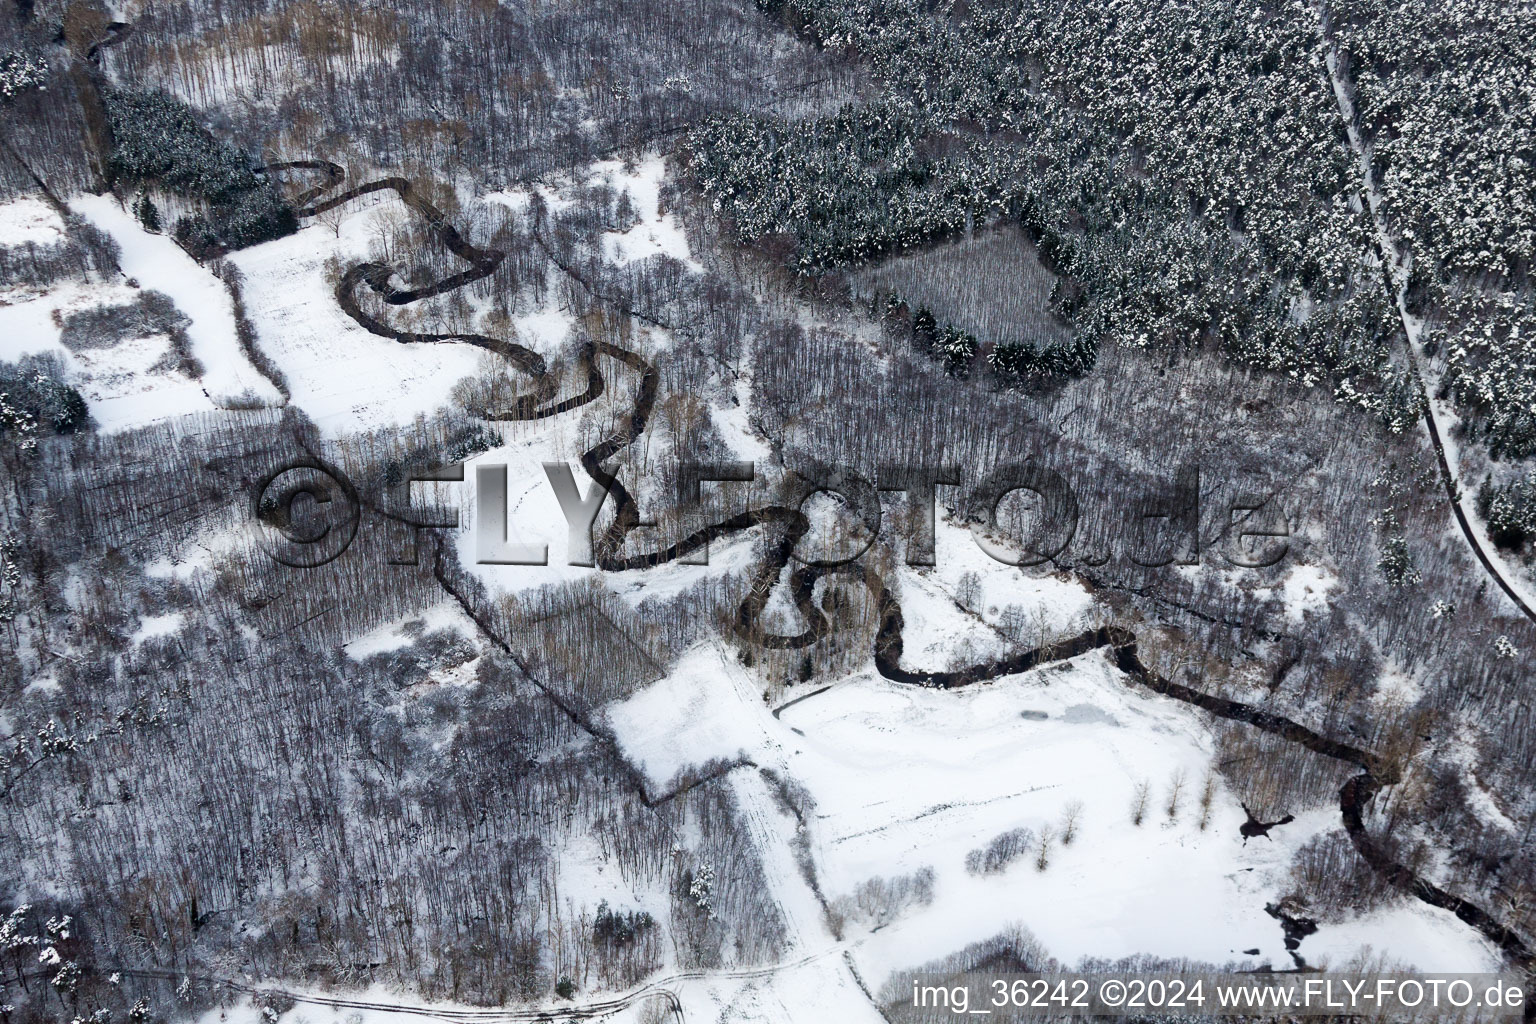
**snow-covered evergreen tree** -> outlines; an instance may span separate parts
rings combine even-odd
[[[19,51],[0,52],[0,103],[8,103],[29,90],[45,88],[48,75],[48,65],[41,58]]]

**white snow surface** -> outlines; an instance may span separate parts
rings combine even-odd
[[[17,246],[31,243],[40,246],[53,244],[63,239],[64,225],[57,212],[41,197],[27,196],[0,204],[0,246]]]
[[[898,572],[905,629],[903,665],[909,669],[947,669],[951,662],[969,664],[1005,653],[1008,637],[1003,626],[1010,609],[1024,627],[1019,640],[1029,647],[1081,631],[1093,598],[1079,582],[998,562],[979,548],[970,530],[942,517],[935,524],[935,567],[900,566]],[[963,608],[956,600],[962,578],[975,576],[978,600]],[[896,528],[892,519],[882,531]]]
[[[141,617],[139,626],[130,639],[132,645],[137,646],[150,639],[173,635],[182,629],[184,617],[182,613],[176,612],[163,615]]]
[[[1210,759],[1210,736],[1188,709],[1139,694],[1095,655],[1072,664],[960,692],[926,691],[874,679],[861,679],[793,708],[785,717],[805,733],[808,784],[816,800],[824,889],[848,894],[864,879],[933,868],[939,877],[933,905],[873,935],[859,957],[872,974],[910,967],[1023,923],[1061,960],[1151,952],[1225,962],[1256,946],[1270,963],[1288,965],[1278,925],[1262,909],[1297,830],[1271,844],[1242,846],[1235,833],[1244,815],[1224,792],[1206,831],[1198,830],[1193,797]],[[1040,831],[1057,824],[1071,801],[1084,803],[1080,832],[1071,845],[1054,850],[1049,870],[1037,871],[1029,855],[995,877],[979,878],[965,872],[965,854],[1013,827]],[[1161,806],[1175,772],[1185,777],[1186,803],[1178,822],[1170,822]],[[1155,787],[1146,822],[1138,829],[1129,820],[1133,790],[1144,779]]]
[[[11,361],[30,354],[51,353],[60,359],[66,369],[66,380],[82,394],[98,432],[113,433],[188,414],[214,411],[216,407],[201,384],[176,370],[153,368],[169,350],[170,342],[164,334],[125,340],[111,347],[70,352],[61,342],[59,320],[71,313],[100,306],[126,304],[134,301],[138,292],[122,284],[89,286],[70,282],[40,294],[11,293],[0,300],[0,359]]]
[[[606,710],[607,720],[630,759],[642,770],[656,793],[666,789],[678,773],[713,757],[733,759],[772,750],[783,729],[767,715],[760,691],[722,648],[705,644],[688,651],[666,677]]]
[[[1337,970],[1393,968],[1442,973],[1479,973],[1499,970],[1500,959],[1483,939],[1450,912],[1413,900],[1404,900],[1389,907],[1346,922],[1322,925],[1317,933],[1303,940],[1300,950],[1312,967]]]
[[[251,365],[239,348],[230,296],[222,283],[165,235],[149,233],[110,196],[80,195],[73,200],[74,209],[112,237],[121,249],[120,263],[123,273],[142,287],[164,292],[192,322],[187,329],[194,355],[204,366],[202,385],[216,404],[234,400],[257,400],[270,406],[282,402],[274,386]]]
[[[357,199],[324,223],[310,221],[297,233],[227,256],[243,272],[245,303],[263,353],[281,369],[292,391],[291,400],[332,438],[384,426],[408,424],[450,405],[455,384],[484,371],[487,353],[467,343],[403,344],[370,333],[348,318],[337,304],[327,267],[363,260],[393,221],[415,217],[392,192]],[[70,354],[58,342],[57,313],[107,302],[101,287],[64,286],[44,296],[9,294],[0,303],[0,358],[47,350],[60,354],[102,431],[113,431],[223,406],[235,401],[282,405],[282,395],[240,352],[230,298],[223,284],[165,236],[148,232],[110,196],[82,195],[71,200],[72,208],[107,233],[120,245],[122,272],[141,287],[165,292],[192,321],[188,331],[193,353],[205,367],[202,381],[148,368],[165,352],[165,339],[138,339],[104,351]],[[629,167],[617,160],[591,165],[583,180],[605,181],[628,193],[640,220],[628,232],[610,232],[602,241],[604,255],[621,265],[664,252],[698,271],[677,218],[660,210],[659,193],[666,169],[663,157],[653,152]],[[50,241],[62,236],[62,221],[41,199],[25,198],[0,205],[0,245]],[[573,324],[570,314],[553,303],[513,318],[515,340],[538,351],[552,354],[565,340]],[[743,448],[753,447],[744,418],[734,411],[723,415],[720,426]],[[531,192],[492,193],[483,198],[520,211]],[[559,187],[536,186],[552,209],[570,204]]]
[[[343,648],[351,659],[361,661],[377,654],[388,653],[411,645],[416,639],[406,628],[409,623],[420,627],[420,633],[429,633],[444,630],[456,630],[467,637],[476,638],[479,634],[474,624],[455,601],[447,599],[422,611],[383,625],[348,642]]]
[[[616,1011],[609,1006],[614,997],[609,994],[578,991],[572,1002],[550,999],[540,1004],[548,1009],[550,1022],[572,1019],[586,1001],[601,1001],[605,1010],[595,1017],[611,1024],[647,1024],[664,1019],[669,993],[687,1009],[686,1020],[733,1022],[816,1022],[834,1020],[844,1024],[881,1024],[883,1017],[857,987],[838,950],[833,947],[802,956],[776,967],[708,972],[668,972],[619,995],[625,1005]],[[343,1005],[335,1005],[336,994],[317,990],[298,992],[299,1003],[269,1022],[252,1000],[208,1010],[196,1019],[196,1024],[423,1024],[424,1020],[438,1024],[450,1014],[456,1021],[507,1024],[507,1015],[502,1010],[445,1002],[426,1002],[379,985],[345,995]]]
[[[592,178],[605,181],[628,193],[640,221],[625,232],[607,232],[603,238],[605,256],[612,262],[623,264],[661,254],[677,259],[696,272],[702,272],[702,266],[693,258],[682,226],[674,215],[662,213],[660,209],[660,187],[665,175],[665,159],[653,152],[637,163],[632,171],[626,171],[622,162],[610,161],[594,164]]]
[[[1287,574],[1281,583],[1281,593],[1289,617],[1294,621],[1301,622],[1308,614],[1326,614],[1331,604],[1331,593],[1338,585],[1339,579],[1323,567],[1311,565],[1295,565]]]
[[[454,384],[477,372],[484,351],[464,343],[405,344],[367,332],[341,310],[326,272],[327,261],[337,257],[345,265],[368,257],[368,244],[386,217],[410,215],[391,192],[349,206],[337,232],[312,221],[295,234],[246,249],[230,257],[243,272],[246,307],[264,353],[275,362],[289,383],[292,403],[304,410],[327,435],[340,436],[381,426],[406,424],[449,405]]]
[[[894,878],[932,867],[936,876],[935,899],[872,933],[850,923],[845,947],[873,989],[894,971],[915,967],[1023,924],[1061,961],[1150,953],[1223,963],[1246,960],[1282,968],[1292,966],[1279,925],[1264,909],[1288,891],[1291,856],[1310,837],[1337,824],[1338,810],[1328,805],[1304,813],[1266,839],[1243,843],[1237,830],[1246,817],[1232,794],[1218,784],[1209,825],[1199,828],[1198,795],[1214,753],[1210,731],[1198,712],[1138,688],[1098,654],[963,690],[938,691],[891,683],[866,670],[823,687],[808,684],[776,720],[752,677],[724,651],[706,644],[689,652],[663,680],[607,709],[607,724],[658,793],[686,767],[746,757],[805,786],[816,803],[807,823],[819,884],[833,903],[872,877]],[[1369,919],[1324,928],[1303,943],[1301,954],[1343,962],[1368,944],[1374,954],[1422,969],[1484,970],[1497,961],[1480,935],[1451,916],[1405,902]],[[965,856],[1006,830],[1057,831],[1046,870],[1037,870],[1033,851],[996,876],[978,877],[966,872]],[[787,920],[804,922],[805,881],[770,868],[768,874]],[[1078,833],[1069,846],[1058,840],[1063,813],[1072,802],[1082,802]],[[1129,814],[1134,792],[1143,780],[1152,785],[1146,820],[1137,828]],[[750,826],[773,863],[780,834],[768,825]],[[1171,819],[1166,810],[1172,778],[1184,779],[1179,812]],[[819,937],[797,932],[798,949],[832,940],[819,926]],[[754,766],[733,771],[732,780],[757,778]]]

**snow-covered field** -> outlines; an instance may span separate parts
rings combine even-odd
[[[39,295],[15,296],[9,305],[0,305],[0,359],[9,360],[32,354],[49,353],[62,360],[70,381],[85,399],[97,429],[106,434],[194,413],[209,412],[217,408],[201,384],[174,369],[156,367],[169,350],[169,339],[164,335],[127,339],[109,348],[70,352],[60,341],[59,317],[98,306],[131,302],[136,292],[124,285],[102,288],[70,284]]]
[[[56,211],[40,197],[23,197],[0,205],[0,246],[17,246],[29,243],[40,246],[54,244],[63,238],[63,224]]]
[[[281,399],[275,388],[248,361],[238,347],[231,300],[222,283],[165,235],[149,233],[110,196],[83,195],[74,200],[74,209],[114,239],[121,249],[120,264],[124,275],[144,287],[168,294],[178,309],[192,320],[187,332],[192,342],[192,353],[204,366],[202,385],[217,404],[240,401],[272,405]]]
[[[929,690],[892,683],[866,672],[840,680],[773,715],[744,671],[719,649],[699,648],[654,686],[609,709],[609,721],[622,744],[659,789],[690,765],[745,756],[803,785],[815,802],[809,825],[819,883],[833,904],[872,878],[893,879],[931,868],[936,876],[932,903],[909,910],[875,933],[851,923],[845,938],[865,979],[875,986],[892,971],[912,968],[1023,924],[1060,961],[1139,954],[1291,967],[1279,923],[1264,910],[1286,893],[1290,859],[1298,846],[1339,820],[1336,807],[1317,808],[1265,838],[1244,843],[1237,831],[1246,816],[1231,794],[1217,785],[1207,826],[1200,828],[1199,794],[1212,758],[1212,737],[1196,711],[1136,688],[1098,654],[960,691]],[[1379,955],[1424,969],[1484,970],[1495,961],[1482,939],[1450,915],[1408,904],[1370,919],[1324,929],[1301,944],[1309,963],[1343,962],[1368,946]],[[1013,828],[1054,832],[1045,869],[1037,867],[1038,844],[1000,873],[981,878],[966,869],[966,854]],[[1132,804],[1140,784],[1151,784],[1146,819],[1132,824]],[[1081,805],[1072,843],[1060,842],[1068,806]],[[781,900],[804,900],[804,883],[792,878]],[[1183,780],[1177,813],[1167,814],[1174,779]]]
[[[212,411],[216,406],[205,385],[161,364],[170,347],[166,335],[124,339],[115,346],[72,352],[61,343],[61,325],[66,316],[100,306],[129,304],[136,299],[139,290],[126,284],[126,278],[98,285],[64,283],[45,291],[19,288],[0,293],[0,360],[46,353],[57,357],[86,402],[98,431],[114,432],[193,413]],[[64,239],[63,222],[57,212],[40,199],[24,198],[0,205],[0,246],[53,245]],[[84,195],[75,200],[77,209],[101,220],[124,248],[123,267],[130,266],[130,251],[138,257],[155,248],[153,239],[109,200]],[[220,321],[214,307],[197,327],[189,328],[189,337],[202,342],[198,354],[224,366],[238,366],[217,343],[221,330],[233,346],[232,322]],[[221,290],[221,286],[166,239],[158,239],[176,251],[178,273],[190,265],[193,273]],[[142,288],[158,288],[165,278],[156,259],[150,259],[147,275],[136,283]],[[208,297],[205,288],[183,289],[183,294]]]
[[[449,405],[454,384],[477,373],[483,353],[469,344],[405,344],[369,333],[347,316],[336,302],[334,282],[327,277],[327,263],[338,259],[348,264],[368,257],[370,243],[389,220],[410,215],[392,192],[384,192],[349,203],[336,229],[312,221],[295,234],[244,250],[230,257],[243,272],[245,300],[263,350],[288,379],[293,404],[304,410],[327,435],[336,436],[386,425],[404,424]],[[565,326],[554,322],[544,329],[558,341]]]
[[[83,395],[98,429],[104,432],[132,429],[163,420],[234,406],[270,406],[282,403],[279,393],[240,352],[231,301],[223,283],[163,234],[149,233],[110,196],[82,195],[70,199],[71,209],[112,238],[119,245],[122,275],[116,281],[93,285],[66,283],[41,293],[20,291],[0,296],[0,357],[13,359],[28,354],[53,353],[63,362],[70,381]],[[140,291],[156,291],[168,296],[189,322],[185,328],[192,356],[204,367],[200,380],[165,365],[170,340],[164,334],[124,339],[111,347],[72,352],[60,340],[63,317],[98,307],[132,303]],[[55,212],[39,201],[27,199],[0,206],[0,244],[49,244],[62,238],[62,223]]]

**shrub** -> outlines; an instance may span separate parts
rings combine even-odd
[[[10,51],[0,55],[0,102],[9,102],[27,91],[43,87],[47,78],[48,68],[46,63],[37,57],[17,51]]]
[[[1501,487],[1494,486],[1491,481],[1485,481],[1478,494],[1477,508],[1487,523],[1491,537],[1498,546],[1506,548],[1518,548],[1536,533],[1536,473]]]
[[[837,902],[836,911],[842,917],[858,920],[875,929],[885,926],[910,907],[931,905],[934,893],[935,873],[930,866],[912,874],[889,879],[881,877],[872,878],[860,884],[851,896],[842,898]]]
[[[465,462],[477,455],[496,447],[502,443],[500,437],[481,424],[473,424],[456,431],[448,438],[446,461],[449,465]]]
[[[64,319],[60,337],[61,342],[72,351],[108,348],[128,339],[148,337],[185,329],[191,320],[180,312],[169,297],[157,291],[146,290],[139,293],[134,302],[121,305],[101,306],[68,314]]]
[[[75,433],[89,426],[89,413],[86,403],[77,390],[65,383],[62,363],[53,355],[26,356],[15,364],[0,363],[0,437],[15,437],[24,443],[42,429],[60,435]]]
[[[979,348],[979,344],[976,338],[953,327],[946,326],[938,329],[930,347],[931,354],[944,365],[946,372],[954,376],[963,376],[968,370]]]
[[[655,923],[652,915],[644,911],[617,912],[610,909],[606,901],[602,901],[599,905],[593,925],[594,942],[601,948],[610,951],[624,948],[633,944],[653,928]]]
[[[282,201],[273,185],[266,183],[259,190],[242,194],[232,203],[215,205],[205,215],[184,217],[178,220],[174,232],[176,238],[196,259],[206,259],[290,234],[297,229],[297,219],[291,208]]]
[[[1142,780],[1136,784],[1133,793],[1131,807],[1131,816],[1132,824],[1139,827],[1144,822],[1150,793],[1150,781]]]
[[[157,234],[163,228],[158,208],[148,194],[141,192],[133,207],[134,214],[146,230]]]
[[[1029,851],[1034,841],[1034,836],[1030,829],[1021,827],[998,834],[984,847],[970,851],[966,858],[966,870],[973,875],[990,875],[1002,872],[1011,863]]]
[[[1405,538],[1399,535],[1391,535],[1382,540],[1382,552],[1378,562],[1378,567],[1389,586],[1400,588],[1412,586],[1420,582],[1422,576],[1415,564]]]
[[[1296,895],[1309,907],[1312,914],[1322,921],[1337,921],[1374,910],[1391,897],[1393,890],[1359,855],[1348,835],[1340,828],[1333,828],[1311,838],[1297,850],[1292,862],[1291,873]]]
[[[1091,369],[1096,361],[1097,353],[1092,343],[1082,338],[1064,344],[1038,345],[1028,342],[1006,342],[996,345],[988,356],[988,366],[999,381],[1008,386],[1019,386],[1079,376]]]

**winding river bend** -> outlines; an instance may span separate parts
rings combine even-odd
[[[441,334],[400,331],[362,309],[358,294],[364,286],[387,305],[400,306],[456,289],[494,273],[506,254],[472,245],[406,178],[387,177],[320,198],[342,186],[346,174],[337,164],[316,160],[270,165],[268,172],[317,171],[323,179],[299,198],[300,216],[312,217],[364,195],[389,190],[424,219],[436,239],[468,265],[465,270],[411,290],[393,285],[394,270],[384,263],[364,262],[348,268],[335,290],[339,306],[366,331],[404,344],[467,343],[497,354],[531,378],[534,387],[509,409],[489,414],[491,420],[537,420],[576,409],[599,398],[607,389],[600,359],[612,360],[640,376],[634,403],[612,432],[580,455],[585,472],[606,487],[614,503],[614,518],[598,546],[597,563],[605,570],[641,569],[665,564],[701,548],[711,540],[766,524],[781,527],[739,608],[737,630],[768,648],[809,648],[834,629],[813,598],[817,582],[836,574],[864,583],[876,602],[878,624],[872,649],[877,672],[893,682],[945,689],[963,687],[1100,651],[1131,681],[1157,694],[1252,727],[1359,769],[1339,790],[1341,821],[1360,856],[1390,884],[1427,904],[1450,911],[1497,946],[1512,965],[1529,972],[1536,964],[1536,956],[1525,938],[1480,905],[1444,890],[1393,859],[1365,826],[1365,810],[1379,791],[1400,781],[1398,767],[1369,750],[1335,740],[1272,711],[1198,691],[1153,672],[1139,658],[1136,634],[1119,626],[1101,626],[1046,646],[947,671],[914,670],[902,667],[904,619],[898,598],[875,573],[857,564],[838,566],[803,565],[790,574],[790,595],[808,625],[798,635],[757,635],[758,620],[810,522],[797,508],[769,504],[705,526],[666,547],[639,554],[622,554],[626,539],[640,524],[639,505],[606,463],[643,435],[657,399],[658,374],[640,354],[603,342],[590,342],[577,354],[586,390],[562,399],[556,397],[559,385],[540,354],[513,342],[474,333]],[[480,610],[461,577],[444,570],[440,547],[436,578],[499,647],[511,649]],[[1526,1020],[1536,1019],[1536,1005],[1527,999]]]

